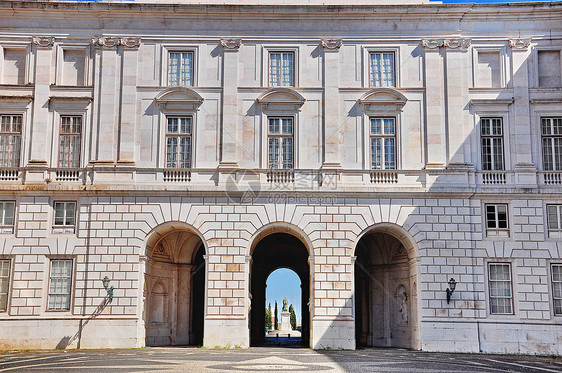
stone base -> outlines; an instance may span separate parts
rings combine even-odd
[[[311,347],[314,349],[336,349],[353,350],[356,348],[355,343],[355,325],[353,319],[327,320],[312,319],[312,334]]]
[[[237,346],[244,348],[249,348],[249,334],[248,323],[246,319],[206,319],[205,321],[203,346],[208,347],[213,347],[217,346],[224,347],[231,347],[233,348]]]
[[[281,312],[281,326],[280,330],[283,331],[288,331],[292,330],[292,328],[290,322],[290,313],[288,312]]]

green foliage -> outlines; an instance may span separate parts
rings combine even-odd
[[[274,322],[275,324],[273,329],[277,330],[279,324],[278,313],[278,308],[277,301],[275,301],[274,316]]]
[[[289,307],[290,316],[290,320],[291,328],[294,330],[296,330],[297,326],[297,320],[293,305],[291,304]]]
[[[265,310],[265,323],[266,329],[267,331],[271,330],[271,312],[270,314],[271,304],[268,309],[267,307]]]

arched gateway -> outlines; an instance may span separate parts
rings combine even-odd
[[[145,342],[147,346],[178,345],[203,345],[203,339],[205,284],[205,246],[199,234],[191,227],[184,223],[172,222],[160,226],[153,230],[147,242],[146,253],[147,258],[144,283],[144,298],[145,310],[144,314],[145,328]]]
[[[418,306],[418,274],[417,253],[413,239],[403,228],[393,224],[378,224],[364,231],[357,243],[355,251],[356,260],[355,265],[355,316],[356,346],[378,346],[412,348],[420,349]]]

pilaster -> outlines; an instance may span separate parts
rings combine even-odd
[[[323,49],[324,63],[323,75],[324,89],[324,114],[323,118],[324,122],[324,134],[325,142],[324,159],[322,167],[330,169],[337,168],[341,168],[340,151],[340,145],[343,136],[340,124],[339,105],[340,107],[339,92],[339,50],[342,44],[342,39],[322,39],[321,44]]]

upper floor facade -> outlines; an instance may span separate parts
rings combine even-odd
[[[339,5],[333,8],[313,4],[305,6],[219,5],[20,2],[0,3],[0,15],[5,26],[0,34],[0,114],[2,119],[0,154],[0,179],[15,189],[27,184],[40,184],[47,188],[143,188],[147,185],[168,190],[217,190],[256,183],[275,189],[329,191],[446,191],[451,189],[500,191],[528,188],[547,191],[562,182],[562,3],[503,5]]]

